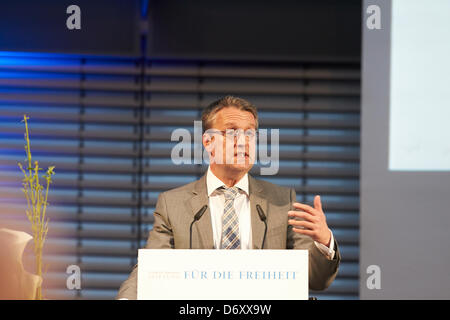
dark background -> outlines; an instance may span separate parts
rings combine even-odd
[[[11,51],[18,51],[131,56],[140,55],[143,45],[140,40],[142,34],[146,34],[148,39],[147,52],[148,57],[195,58],[213,58],[298,60],[302,59],[325,60],[335,59],[353,61],[360,60],[361,27],[361,2],[353,0],[341,1],[323,0],[285,1],[264,1],[248,0],[208,1],[204,0],[192,1],[173,0],[167,1],[82,0],[76,1],[55,1],[50,0],[38,1],[27,0],[0,4],[0,50]],[[67,30],[66,25],[66,8],[73,3],[81,8],[81,30]]]

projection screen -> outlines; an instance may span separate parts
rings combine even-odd
[[[450,0],[398,0],[384,1],[363,1],[362,91],[360,219],[360,299],[450,299],[450,131],[450,88]],[[376,11],[373,6],[379,7],[380,29],[373,28]],[[376,286],[375,275],[380,282]]]

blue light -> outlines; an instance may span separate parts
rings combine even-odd
[[[60,59],[83,59],[81,58],[90,59],[109,59],[113,58],[119,60],[135,59],[135,56],[111,55],[101,55],[89,54],[91,55],[83,54],[64,54],[56,53],[34,52],[30,52],[8,51],[0,51],[0,63],[3,58],[37,58]],[[49,60],[50,63],[53,60]]]
[[[148,13],[148,9],[149,1],[147,0],[142,0],[141,3],[141,16],[142,18],[146,18]]]

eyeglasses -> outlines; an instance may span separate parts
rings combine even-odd
[[[243,134],[246,138],[250,138],[251,139],[258,136],[258,130],[250,129],[243,131],[245,130],[240,129],[234,130],[236,129],[228,129],[224,130],[213,130],[209,132],[214,133],[218,133],[225,137],[229,139],[233,139]]]

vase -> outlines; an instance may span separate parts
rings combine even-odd
[[[42,284],[42,279],[41,277],[28,272],[25,270],[22,262],[23,253],[27,244],[32,238],[32,236],[25,232],[4,228],[0,228],[0,299],[5,300],[32,300],[36,299],[37,290]]]

